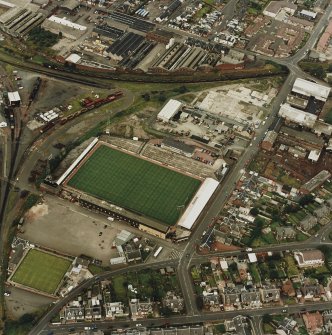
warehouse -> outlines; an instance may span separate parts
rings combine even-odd
[[[146,32],[152,31],[155,27],[155,24],[152,23],[126,14],[118,12],[111,12],[110,14],[109,12],[109,17],[113,22],[113,20],[120,23],[127,25],[131,28],[139,31]]]
[[[318,100],[322,101],[326,101],[329,95],[331,88],[309,81],[299,78],[297,78],[294,83],[292,90],[293,93],[297,93],[301,96],[305,96],[309,97],[311,96]]]
[[[172,99],[170,99],[158,114],[157,117],[157,119],[164,122],[168,122],[178,113],[182,106],[182,103],[176,100]]]
[[[178,226],[191,230],[196,221],[199,216],[214,193],[219,185],[218,181],[211,178],[207,178],[203,183],[190,203],[178,223]]]
[[[16,91],[14,92],[8,92],[8,98],[10,106],[20,106],[21,100],[19,93]]]
[[[136,34],[132,32],[127,32],[129,33],[124,34],[121,38],[115,41],[107,50],[111,58],[115,60],[120,61],[129,56],[131,56],[132,57],[139,48],[144,41],[144,37],[140,35]]]
[[[281,105],[281,107],[279,111],[279,116],[283,117],[286,121],[298,124],[299,125],[304,126],[309,128],[313,128],[314,127],[317,116],[313,114],[305,112],[301,110],[292,107],[288,104],[286,103]]]
[[[42,28],[58,35],[61,32],[64,38],[65,37],[66,38],[75,40],[86,32],[87,27],[85,26],[80,25],[70,21],[64,18],[61,18],[54,15],[52,15],[42,23]]]
[[[18,37],[24,36],[28,34],[32,29],[41,23],[44,19],[44,15],[40,13],[35,12],[27,8],[15,7],[4,13],[0,18],[0,24],[2,29],[9,34]]]

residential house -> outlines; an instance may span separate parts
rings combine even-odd
[[[300,289],[301,292],[304,299],[307,300],[311,300],[320,299],[322,293],[324,293],[324,291],[321,286],[317,283],[312,283],[308,282],[308,283],[303,284]]]
[[[303,314],[303,320],[305,324],[306,328],[310,335],[311,334],[316,334],[321,332],[322,331],[323,323],[323,317],[320,312],[316,311],[318,312],[310,313],[306,312],[308,313]]]
[[[265,303],[279,302],[280,300],[280,292],[279,288],[271,287],[265,287],[267,288],[262,288],[260,289],[261,297],[262,302]]]
[[[292,281],[288,279],[288,280],[285,281],[282,286],[281,289],[282,294],[289,297],[295,297],[296,295],[296,294]]]
[[[181,312],[184,308],[184,299],[174,293],[169,291],[170,292],[167,292],[165,297],[162,302],[164,307],[168,307],[169,308],[175,313]]]
[[[223,292],[222,295],[224,307],[225,310],[231,310],[239,307],[241,299],[240,295],[240,291],[238,288],[234,288],[226,287]]]
[[[322,313],[323,317],[324,325],[324,330],[329,333],[331,333],[332,331],[332,310],[327,310]]]
[[[105,315],[105,319],[108,320],[113,320],[117,317],[121,317],[128,316],[128,313],[125,312],[125,308],[122,302],[106,302],[104,303]]]
[[[297,326],[297,322],[295,320],[285,317],[280,323],[277,329],[276,328],[276,333],[280,335],[290,335],[293,331],[296,326]]]
[[[247,317],[239,315],[239,316],[234,317],[232,320],[225,320],[225,327],[227,332],[234,332],[238,335],[250,335],[251,333],[250,325],[249,325]]]
[[[322,266],[324,263],[324,257],[323,253],[319,250],[304,250],[306,251],[296,252],[294,253],[294,257],[297,262],[299,267],[301,268],[314,267]]]
[[[78,301],[72,301],[70,305],[66,306],[63,310],[63,312],[60,317],[60,319],[62,319],[68,322],[84,321],[84,315],[85,315],[84,311],[84,307],[80,305]]]
[[[318,219],[318,220],[328,216],[330,213],[330,208],[329,208],[325,205],[324,205],[320,207],[315,210],[314,209],[314,214]]]
[[[150,314],[152,314],[153,310],[152,306],[152,302],[149,300],[146,302],[140,302],[139,299],[131,299],[129,303],[129,307],[131,312],[132,319],[135,320],[140,318],[144,318],[148,316]]]
[[[205,291],[203,291],[203,302],[204,306],[205,306],[211,310],[216,311],[216,310],[220,310],[220,297],[217,290],[213,290],[209,292]]]
[[[277,227],[276,230],[276,239],[278,240],[291,239],[295,238],[296,234],[296,232],[294,228],[290,227]]]
[[[332,198],[331,198],[327,200],[326,199],[327,204],[332,208]]]
[[[259,291],[255,289],[252,289],[247,291],[241,292],[241,302],[243,307],[255,308],[259,308],[261,305],[260,293]]]
[[[312,215],[307,215],[304,219],[300,221],[299,226],[303,231],[308,231],[316,225],[317,225],[318,221],[316,217]]]

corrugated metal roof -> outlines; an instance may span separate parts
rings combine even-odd
[[[171,98],[158,114],[158,118],[163,120],[168,121],[178,112],[182,105],[183,104],[179,101],[172,99]]]
[[[294,83],[292,90],[293,92],[304,95],[309,96],[313,96],[317,99],[319,100],[326,101],[329,95],[331,88],[309,81],[305,80],[301,78],[297,78]]]

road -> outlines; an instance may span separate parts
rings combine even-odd
[[[308,49],[312,48],[325,25],[332,9],[331,3],[315,28],[305,45],[293,56],[286,59],[274,59],[270,57],[257,56],[265,59],[269,59],[288,67],[290,73],[272,104],[270,113],[266,122],[258,132],[252,143],[240,158],[235,166],[226,177],[217,190],[210,207],[201,214],[197,226],[188,242],[185,246],[182,255],[177,259],[156,262],[150,265],[151,268],[160,268],[168,265],[177,267],[179,281],[182,289],[188,315],[171,318],[172,323],[183,324],[217,320],[241,314],[259,318],[263,313],[279,313],[283,310],[281,306],[267,307],[263,309],[213,313],[201,313],[197,308],[194,290],[189,272],[190,266],[197,262],[206,261],[211,255],[205,256],[194,254],[203,232],[218,214],[224,205],[246,166],[258,151],[260,142],[263,138],[265,132],[275,120],[280,104],[284,102],[296,77],[309,78],[299,68],[297,64],[306,54]],[[95,282],[124,272],[144,269],[147,264],[139,264],[123,269],[104,273],[84,282],[73,290],[64,298],[55,303],[34,328],[30,333],[31,335],[42,334],[53,316],[57,314],[65,304],[74,298],[83,290]],[[307,242],[284,245],[270,246],[269,250],[279,251],[287,249],[293,250],[321,245],[323,235]],[[18,175],[22,181],[26,180],[33,163],[38,157],[38,147],[41,143],[37,143],[22,165]],[[318,310],[330,307],[331,302],[319,302],[305,305],[306,310]],[[155,325],[165,323],[166,319],[148,320],[139,321],[143,324],[155,323]],[[115,325],[121,325],[121,322],[112,322],[106,321],[98,323],[101,328]],[[305,307],[298,305],[288,307],[288,313],[296,313]],[[42,146],[49,146],[54,139],[51,134],[42,142]],[[217,256],[239,255],[239,251],[216,253]],[[230,12],[237,0],[230,0],[229,5]],[[65,131],[73,125],[69,122],[60,131]],[[258,319],[253,319],[253,325],[257,326]],[[266,251],[266,248],[259,248],[254,251]],[[49,327],[53,330],[58,331],[60,327]],[[324,229],[324,235],[328,232],[329,228]],[[67,330],[71,325],[62,326]],[[76,328],[84,325],[77,324]],[[126,324],[133,324],[129,320]],[[29,185],[23,185],[25,189]],[[259,331],[256,335],[260,335]]]

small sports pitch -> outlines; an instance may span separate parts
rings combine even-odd
[[[12,277],[10,281],[50,294],[54,294],[57,288],[71,264],[71,261],[36,249],[31,249],[22,261]]]
[[[67,181],[67,185],[90,195],[109,202],[132,211],[154,219],[168,225],[174,225],[200,186],[201,181],[148,161],[112,148],[106,145],[101,145],[89,156],[88,156],[82,165],[71,178]]]

